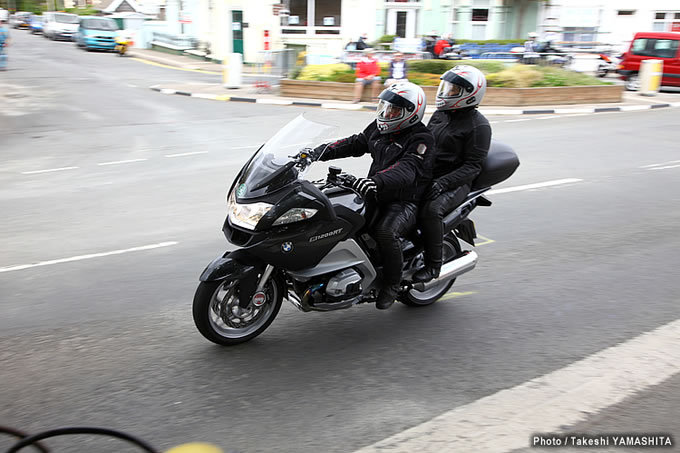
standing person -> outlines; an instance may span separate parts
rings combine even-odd
[[[367,34],[363,33],[359,38],[357,42],[356,43],[356,50],[364,50],[368,48],[369,47],[367,43],[366,44]]]
[[[440,85],[436,97],[436,110],[427,125],[434,135],[436,149],[432,184],[425,197],[425,204],[419,215],[419,224],[424,235],[425,247],[425,267],[416,272],[413,278],[414,282],[426,282],[439,276],[442,263],[442,251],[444,230],[443,219],[445,215],[464,201],[487,156],[491,140],[492,131],[488,121],[477,109],[486,91],[486,80],[484,74],[475,67],[463,65],[453,68],[442,75]]]
[[[357,64],[356,78],[353,103],[358,103],[361,98],[364,85],[371,85],[372,88],[371,93],[372,98],[375,99],[377,95],[380,84],[380,68],[378,63],[371,51],[366,51],[365,54]]]
[[[386,86],[388,86],[399,81],[407,82],[407,65],[403,55],[401,52],[396,52],[390,64],[389,75],[385,83]]]
[[[538,45],[537,40],[538,34],[535,32],[529,32],[527,42],[526,40],[524,44],[524,53],[522,62],[525,64],[536,64],[538,60],[539,56],[538,51]]]
[[[422,122],[426,106],[426,97],[421,87],[409,82],[398,82],[385,89],[380,95],[375,119],[360,133],[327,145],[320,145],[314,151],[314,157],[323,161],[353,156],[358,157],[370,152],[372,161],[367,178],[358,178],[352,187],[364,197],[376,195],[380,214],[372,232],[377,243],[383,266],[382,286],[376,302],[377,309],[387,309],[392,305],[399,292],[403,265],[403,258],[400,239],[406,235],[416,224],[418,205],[430,182],[434,140],[432,134]]]
[[[0,70],[6,70],[7,66],[7,58],[6,49],[10,43],[10,32],[5,20],[0,19]]]

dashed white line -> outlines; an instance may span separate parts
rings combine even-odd
[[[516,119],[506,120],[504,121],[508,123],[517,122],[529,121],[532,119],[528,118],[520,118],[522,119]]]
[[[43,266],[65,263],[89,259],[127,253],[132,252],[148,250],[175,245],[179,242],[169,241],[160,243],[124,249],[115,250],[107,252],[96,253],[76,256],[67,258],[44,261],[36,263],[4,267],[0,267],[0,273],[8,272]]]
[[[78,169],[79,167],[72,166],[70,167],[65,167],[49,169],[32,171],[22,172],[22,174],[28,175],[55,172],[70,170],[74,169]]]
[[[559,185],[575,183],[584,181],[582,179],[572,178],[566,178],[568,179],[563,179],[531,184],[512,187],[500,189],[491,190],[485,193],[490,195],[535,189]]]
[[[428,421],[359,450],[354,453],[407,453],[474,452],[503,453],[530,446],[531,436],[536,433],[557,433],[565,426],[572,426],[632,396],[659,384],[680,372],[680,319],[620,344],[603,350],[565,367],[516,386],[453,409]]]
[[[116,161],[97,163],[98,166],[103,166],[114,165],[131,163],[145,161],[149,159],[145,158],[139,158],[137,159],[132,159]]]
[[[679,168],[680,166],[680,164],[676,165],[672,165],[659,167],[655,167],[648,169],[651,170],[662,170],[666,169]]]
[[[240,149],[243,149],[256,148],[260,146],[261,145],[250,145],[248,146],[244,146],[234,147],[228,148],[234,150]]]
[[[180,157],[195,155],[206,154],[209,152],[207,151],[198,151],[194,152],[190,152],[182,153],[170,154],[163,156],[167,158]]]
[[[639,167],[640,168],[645,169],[654,167],[658,167],[675,164],[680,163],[680,160],[673,160],[675,161],[671,161],[665,162],[652,164],[646,165]]]

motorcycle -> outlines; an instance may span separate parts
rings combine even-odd
[[[121,58],[123,56],[127,53],[128,48],[134,44],[132,40],[128,37],[122,36],[117,36],[116,39],[116,43],[115,50]]]
[[[313,182],[303,177],[313,163],[309,153],[313,147],[334,137],[335,127],[314,122],[301,115],[276,134],[253,155],[237,176],[227,194],[228,213],[222,228],[227,240],[239,248],[225,253],[211,262],[202,273],[193,303],[193,319],[198,330],[206,339],[221,345],[234,345],[253,339],[267,329],[279,312],[284,297],[302,312],[346,309],[358,304],[374,302],[381,285],[382,270],[376,241],[370,236],[371,227],[379,214],[376,200],[370,197],[364,199],[350,187],[356,178],[331,165],[326,178]],[[447,293],[457,277],[475,268],[478,259],[477,252],[462,249],[459,239],[473,245],[476,234],[474,224],[468,217],[477,206],[490,206],[491,202],[483,195],[491,186],[511,177],[520,162],[511,147],[494,141],[482,170],[465,201],[445,217],[446,233],[443,244],[444,263],[439,277],[426,283],[412,283],[412,276],[423,264],[423,244],[419,231],[412,232],[402,243],[404,262],[402,287],[397,299],[407,305],[417,307],[428,306]]]
[[[596,72],[597,77],[604,77],[610,72],[616,72],[621,61],[620,57],[613,56],[609,56],[605,54],[599,54],[599,59],[601,60],[598,65]]]

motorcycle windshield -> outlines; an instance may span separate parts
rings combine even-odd
[[[303,176],[306,170],[293,166],[294,158],[298,153],[306,148],[314,148],[323,143],[327,143],[333,136],[338,127],[316,122],[308,119],[304,115],[300,115],[281,129],[260,148],[243,172],[235,188],[235,196],[240,199],[255,198],[279,189],[295,181]]]

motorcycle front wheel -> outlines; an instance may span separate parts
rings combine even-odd
[[[411,289],[401,298],[401,302],[409,306],[420,307],[430,305],[446,294],[454,283],[456,279],[452,279],[447,282],[440,283],[424,291],[419,291],[415,289]],[[461,247],[457,237],[452,233],[445,236],[443,242],[442,258],[444,263],[449,262],[461,254]]]
[[[284,286],[278,277],[272,276],[264,286],[265,301],[258,306],[251,302],[247,308],[240,308],[239,303],[239,294],[240,288],[238,280],[228,279],[219,281],[201,282],[196,291],[193,303],[193,316],[196,327],[205,338],[217,344],[228,346],[246,342],[261,334],[273,321],[280,309],[283,300]]]

